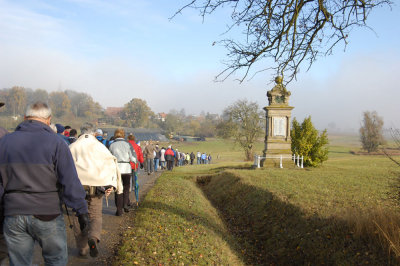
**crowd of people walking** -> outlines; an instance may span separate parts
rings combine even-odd
[[[28,106],[23,122],[18,125],[14,132],[10,133],[0,127],[0,222],[4,225],[0,225],[0,261],[8,256],[10,265],[32,265],[33,247],[35,240],[40,244],[45,265],[66,265],[68,258],[66,235],[62,206],[64,204],[68,215],[68,207],[76,213],[72,219],[74,234],[80,256],[98,256],[97,244],[101,241],[103,197],[108,197],[113,191],[115,196],[116,211],[115,215],[120,216],[134,206],[139,206],[139,193],[138,172],[141,168],[149,175],[160,170],[171,170],[175,167],[187,165],[211,163],[211,155],[199,152],[181,152],[171,146],[161,147],[158,142],[145,141],[143,147],[133,134],[126,135],[123,128],[116,129],[112,137],[108,140],[105,132],[90,123],[81,125],[79,137],[77,130],[70,127],[51,123],[51,109],[44,103],[38,102]],[[135,194],[135,202],[131,202],[129,196],[132,189]]]
[[[154,170],[156,173],[158,169],[165,170],[163,169],[171,170],[175,167],[178,167],[186,165],[193,165],[197,155],[197,164],[207,164],[211,163],[212,158],[210,154],[202,153],[198,151],[196,154],[193,152],[181,152],[177,149],[173,149],[171,145],[166,148],[162,147],[160,148],[158,142],[154,147],[152,141],[145,143],[145,146],[148,151],[147,155],[147,159],[144,166],[148,174],[151,174]]]
[[[128,136],[129,141],[132,145],[136,145],[138,149],[136,152],[140,157],[140,164],[137,166],[143,169],[149,175],[160,170],[171,170],[176,167],[187,165],[193,165],[197,155],[197,164],[207,164],[211,163],[212,156],[209,154],[197,152],[196,154],[193,152],[189,153],[181,152],[177,149],[173,149],[171,145],[167,146],[167,148],[163,147],[160,148],[159,142],[149,141],[144,141],[143,148],[142,150],[140,140],[136,143],[134,142],[134,138],[133,134]]]

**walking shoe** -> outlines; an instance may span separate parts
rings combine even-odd
[[[122,216],[123,212],[122,211],[120,212],[117,210],[116,214],[114,215],[118,216]]]
[[[129,212],[129,208],[126,207],[122,209],[124,209],[124,212],[128,213]]]
[[[90,251],[90,256],[93,257],[97,257],[99,252],[98,251],[96,244],[96,240],[94,239],[90,239],[88,242],[89,247]]]

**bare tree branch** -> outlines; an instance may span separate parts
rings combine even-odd
[[[390,6],[394,3],[390,0],[192,0],[176,12],[170,19],[181,13],[184,9],[191,8],[198,10],[203,18],[222,8],[231,8],[231,22],[225,34],[235,28],[243,29],[243,39],[237,39],[229,38],[218,41],[227,49],[227,56],[228,60],[224,62],[226,68],[215,77],[219,80],[224,80],[236,72],[241,71],[240,83],[245,80],[256,63],[264,59],[269,58],[274,60],[273,65],[266,66],[261,70],[274,69],[274,75],[284,75],[286,83],[292,81],[300,70],[301,65],[306,64],[308,70],[319,57],[332,54],[335,47],[342,43],[346,47],[348,43],[348,36],[355,27],[364,27],[369,28],[366,22],[371,11],[380,6]]]
[[[400,150],[400,130],[396,128],[390,128],[389,131],[394,142],[398,149]],[[386,149],[382,149],[385,155],[391,160],[399,166],[400,166],[400,161],[396,160]]]

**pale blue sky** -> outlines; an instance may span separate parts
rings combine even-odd
[[[234,76],[222,83],[213,82],[214,76],[222,70],[226,51],[218,45],[212,46],[213,42],[219,40],[227,25],[229,16],[228,11],[221,10],[203,21],[196,11],[188,9],[171,21],[167,20],[178,8],[190,0],[151,0],[65,0],[61,1],[27,0],[20,1],[0,0],[0,89],[17,85],[32,88],[41,88],[51,91],[69,89],[87,92],[104,107],[122,105],[135,97],[144,99],[154,111],[158,112],[184,108],[187,113],[197,114],[201,111],[219,113],[228,105],[239,99],[246,98],[257,103],[262,107],[267,104],[266,91],[272,88],[270,72],[265,72],[239,85]],[[400,51],[399,6],[395,5],[392,11],[383,7],[371,14],[369,22],[376,33],[364,28],[355,30],[345,53],[340,46],[331,57],[320,58],[307,74],[305,65],[297,79],[287,87],[292,93],[291,103],[295,108],[292,115],[300,119],[310,114],[318,127],[323,128],[333,122],[340,129],[358,129],[362,112],[366,110],[375,110],[385,118],[386,125],[400,127],[399,106],[400,93],[398,89],[400,82],[399,67]]]

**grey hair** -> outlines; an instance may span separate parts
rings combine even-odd
[[[28,106],[28,107],[25,114],[26,117],[34,117],[38,118],[47,119],[51,116],[51,109],[46,103],[40,102],[36,102],[32,104]]]
[[[82,134],[94,134],[97,128],[91,123],[90,123],[87,122],[83,124],[80,129]]]

